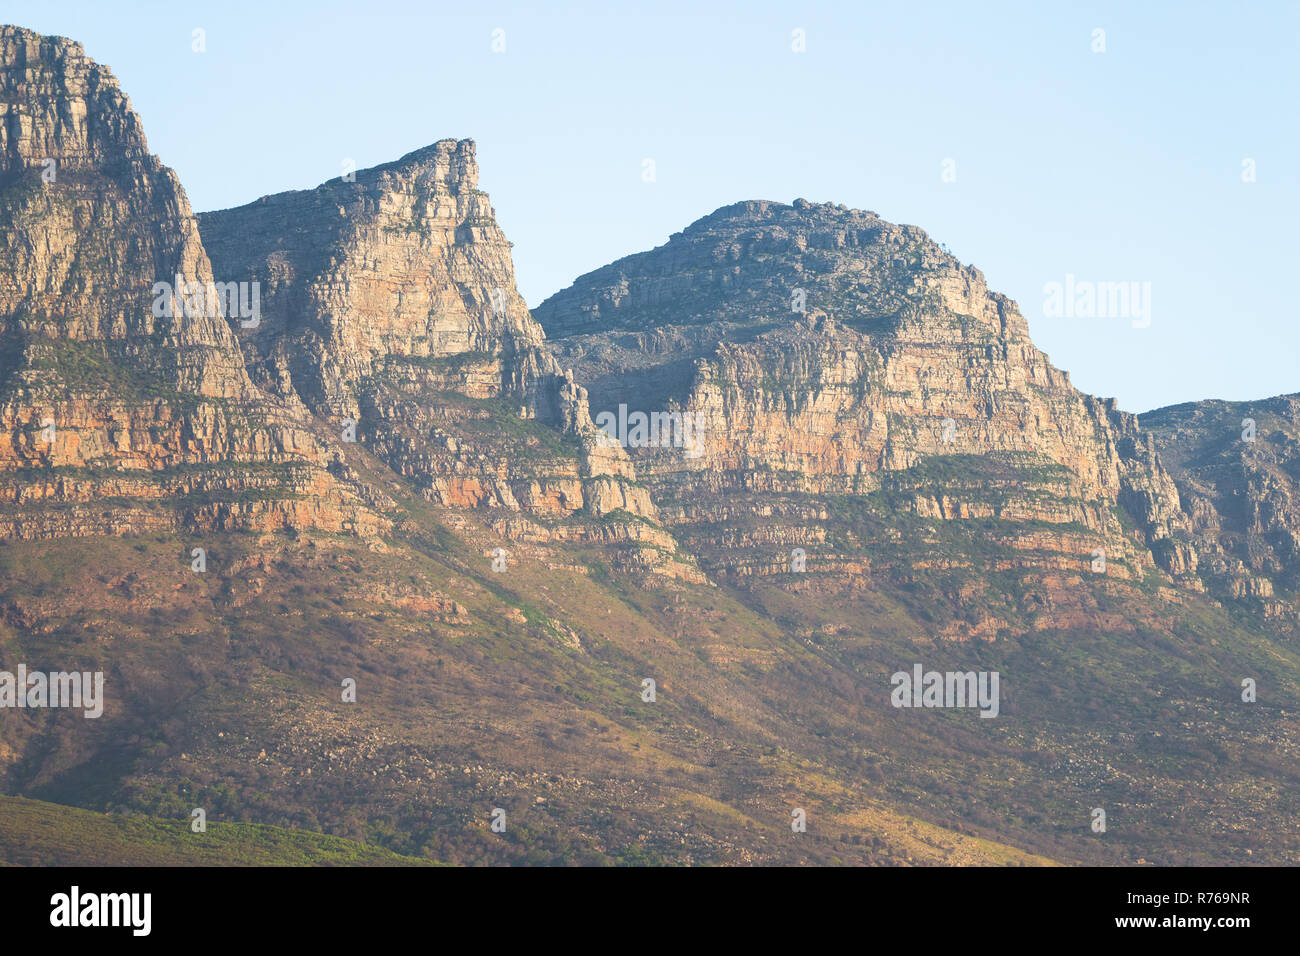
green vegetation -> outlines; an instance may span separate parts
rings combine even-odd
[[[191,833],[189,819],[178,821],[123,814],[105,814],[20,797],[0,796],[0,860],[10,865],[45,866],[340,866],[344,865],[389,866],[429,865],[431,861],[400,856],[381,848],[321,834],[266,825],[207,821],[206,833]]]

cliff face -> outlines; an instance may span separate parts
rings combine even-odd
[[[510,246],[496,222],[486,193],[480,191],[473,141],[443,140],[392,163],[326,182],[316,189],[268,196],[241,208],[203,214],[201,222],[204,239],[219,273],[254,271],[262,282],[265,321],[250,337],[252,366],[260,384],[287,397],[297,395],[318,412],[340,416],[359,414],[366,381],[393,368],[429,370],[431,381],[481,399],[516,392],[536,403],[546,375],[554,377],[559,368],[539,347],[544,336],[515,289]],[[555,407],[545,407],[545,419],[558,421]]]
[[[215,274],[190,205],[174,174],[149,153],[139,121],[112,75],[70,41],[6,27],[0,35],[0,163],[0,333],[4,347],[0,373],[0,469],[7,471],[0,528],[18,537],[182,527],[326,528],[372,534],[385,526],[373,508],[384,496],[355,483],[349,462],[353,438],[442,504],[555,517],[623,511],[653,517],[653,506],[622,451],[596,445],[583,390],[565,376],[541,344],[544,336],[515,290],[509,250],[478,183],[472,142],[444,141],[345,183],[341,181],[204,218],[219,263]],[[112,515],[92,506],[97,497],[118,500]]]
[[[1200,557],[1198,572],[1210,593],[1225,602],[1293,629],[1300,621],[1300,424],[1300,396],[1289,395],[1256,402],[1201,401],[1157,410],[1143,415],[1143,424],[1152,430],[1161,459],[1168,463],[1187,513],[1195,549]]]
[[[194,526],[377,528],[382,522],[326,471],[334,457],[303,423],[253,388],[230,321],[202,297],[214,278],[187,200],[174,174],[149,153],[138,119],[109,71],[86,58],[79,44],[7,26],[0,30],[0,264],[0,502],[0,529],[8,536],[24,537]],[[120,500],[111,513],[95,503],[104,497]],[[198,493],[206,497],[176,509],[176,501]]]
[[[622,404],[651,413],[671,409],[693,417],[699,445],[691,456],[661,445],[632,452],[666,519],[723,572],[743,574],[787,572],[794,547],[808,552],[809,570],[860,569],[882,561],[878,548],[833,516],[835,500],[847,495],[966,529],[978,534],[1027,568],[1092,573],[1096,550],[1104,551],[1110,576],[1140,577],[1153,564],[1186,577],[1196,566],[1176,488],[1134,416],[1076,390],[1033,344],[1015,302],[988,290],[981,272],[956,260],[915,227],[892,225],[871,213],[797,201],[792,205],[750,201],[718,210],[650,252],[631,256],[581,278],[536,309],[559,360],[590,385],[593,416]]]
[[[988,290],[981,273],[946,254],[917,228],[887,224],[872,214],[827,205],[749,203],[721,209],[652,252],[630,257],[582,278],[536,310],[563,361],[573,359],[578,377],[589,381],[594,408],[604,409],[628,398],[664,403],[675,399],[702,413],[706,452],[698,468],[762,468],[814,477],[816,487],[873,488],[879,471],[908,468],[926,457],[953,453],[1038,455],[1071,469],[1089,494],[1116,498],[1150,463],[1134,417],[1078,392],[1031,342],[1026,323],[1013,302]],[[1168,475],[1153,466],[1151,518],[1155,524],[1176,518]],[[619,382],[627,371],[635,381],[625,388]]]
[[[0,791],[182,821],[199,805],[215,820],[292,823],[450,862],[959,863],[1068,861],[1094,864],[1292,862],[1300,855],[1296,654],[1298,412],[1294,396],[1246,405],[1202,402],[1136,418],[1075,390],[1032,344],[1016,307],[915,229],[840,207],[745,202],[706,217],[660,248],[587,275],[539,309],[549,341],[515,292],[508,246],[477,183],[472,144],[447,140],[350,179],[194,219],[176,179],[151,156],[117,84],[73,43],[3,27],[0,53],[0,665],[107,673],[104,720],[23,709],[0,718]],[[895,709],[887,678],[912,664],[1002,674],[1001,718]],[[1081,839],[1096,805],[1117,807],[1115,840]],[[484,826],[487,807],[509,809],[509,840]],[[808,809],[809,831],[791,840],[789,807]],[[1242,697],[1242,677],[1258,679],[1261,707]],[[221,286],[222,308],[186,308]],[[189,563],[196,542],[211,556],[206,574]]]
[[[266,197],[244,207],[201,215],[201,229],[219,274],[254,276],[261,284],[264,321],[246,340],[246,355],[258,385],[320,415],[357,421],[357,439],[440,504],[505,509],[561,517],[585,510],[599,515],[618,510],[651,517],[654,510],[646,493],[629,483],[633,469],[622,451],[595,446],[584,390],[565,377],[543,345],[544,335],[516,290],[509,247],[479,182],[473,141],[443,140],[389,164],[330,181],[315,189]]]
[[[238,398],[248,396],[248,384],[231,330],[223,318],[204,314],[157,317],[153,308],[155,282],[211,282],[211,272],[189,204],[173,172],[149,153],[139,121],[110,71],[86,59],[79,44],[8,27],[0,29],[0,178],[4,194],[0,198],[0,313],[4,318],[8,376],[41,366],[45,342],[99,342],[114,359],[132,363],[174,389],[209,397]]]

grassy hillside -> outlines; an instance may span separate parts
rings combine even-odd
[[[106,814],[19,797],[0,796],[0,865],[36,866],[161,865],[242,866],[254,865],[299,866],[330,866],[349,865],[388,866],[429,865],[430,861],[399,856],[384,849],[322,834],[255,824],[209,822],[205,833],[191,833],[188,822],[129,815]]]

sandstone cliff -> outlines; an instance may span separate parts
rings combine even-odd
[[[645,447],[632,453],[666,520],[723,573],[788,573],[794,547],[808,553],[808,570],[857,572],[882,562],[881,543],[856,533],[832,514],[841,498],[957,525],[1006,552],[1009,563],[1090,575],[1100,550],[1110,576],[1140,578],[1153,565],[1191,581],[1196,563],[1177,489],[1135,416],[1078,391],[1032,342],[1016,303],[988,289],[982,273],[950,256],[916,227],[889,224],[872,213],[798,201],[791,205],[749,201],[724,208],[698,221],[657,249],[628,257],[583,277],[535,309],[561,362],[590,385],[593,415],[622,405],[651,412],[670,408],[693,416],[701,445],[693,456],[665,447]]]
[[[1300,456],[1300,396],[1288,395],[1255,402],[1202,401],[1156,410],[1141,417],[1144,425],[1152,430],[1158,452],[1176,480],[1199,558],[1198,572],[1211,594],[1247,613],[1254,613],[1289,629],[1300,624]]]
[[[201,230],[219,274],[251,275],[262,283],[264,322],[246,339],[246,355],[258,384],[287,401],[300,401],[317,414],[356,422],[357,439],[439,503],[458,507],[507,509],[558,518],[582,512],[600,516],[617,510],[652,518],[654,508],[622,451],[596,445],[584,390],[565,375],[543,346],[544,335],[516,291],[509,243],[498,226],[486,193],[480,190],[473,141],[443,140],[392,163],[330,180],[315,189],[265,197],[244,207],[202,215]]]
[[[444,139],[393,162],[333,179],[314,189],[265,197],[244,207],[200,215],[200,229],[220,276],[251,276],[263,289],[263,322],[241,341],[256,384],[285,401],[332,422],[437,505],[482,512],[498,534],[513,540],[541,542],[591,541],[615,547],[618,563],[671,576],[694,573],[671,558],[676,542],[654,524],[655,508],[622,448],[601,444],[588,414],[586,390],[562,370],[543,345],[544,334],[517,292],[508,242],[479,183],[473,140]]]
[[[452,863],[975,863],[1064,861],[1094,864],[1292,862],[1300,855],[1296,637],[1296,400],[1181,406],[1137,418],[1075,390],[1033,345],[1017,308],[917,230],[839,207],[745,203],[717,211],[656,250],[596,271],[537,311],[555,337],[546,339],[515,293],[508,246],[478,185],[471,144],[447,140],[350,179],[200,217],[201,238],[176,179],[151,156],[117,84],[72,43],[6,27],[2,37],[0,236],[0,664],[107,672],[104,720],[23,708],[0,718],[0,791],[188,824],[190,813],[340,834]],[[983,721],[972,710],[900,711],[890,704],[889,674],[919,661],[940,669],[1002,674],[1000,719]],[[259,317],[187,309],[188,290],[159,305],[152,286],[179,275],[183,287],[259,283]],[[624,413],[656,413],[682,434],[651,444]],[[1086,808],[1114,807],[1112,839],[1093,839]],[[191,573],[195,529],[213,558],[209,574]],[[613,413],[618,438],[594,430],[586,384],[599,413]],[[509,837],[489,831],[484,813],[508,808]],[[790,807],[808,810],[808,832],[792,834]]]
[[[250,336],[252,367],[261,384],[287,398],[299,396],[320,413],[357,416],[365,382],[393,366],[425,369],[431,382],[476,398],[490,398],[509,393],[529,402],[544,421],[558,422],[557,395],[549,385],[560,369],[540,347],[544,335],[515,289],[509,242],[498,227],[487,194],[480,190],[473,141],[443,140],[382,166],[335,178],[315,189],[268,196],[241,208],[202,214],[201,228],[218,273],[254,270],[262,281],[265,322]]]
[[[231,321],[184,291],[209,289],[214,278],[187,200],[173,172],[149,153],[138,118],[110,72],[86,58],[80,44],[12,27],[0,28],[0,312],[0,501],[0,534],[22,537],[201,526],[377,528],[382,522],[326,470],[335,457],[307,426],[254,387],[246,372]]]

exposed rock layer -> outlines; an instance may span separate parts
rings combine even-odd
[[[565,376],[543,345],[544,336],[516,290],[509,246],[481,189],[473,141],[444,140],[383,166],[348,174],[311,190],[269,196],[246,206],[201,216],[203,234],[220,274],[256,279],[262,286],[264,321],[247,340],[246,352],[258,384],[288,401],[301,401],[317,414],[360,421],[359,439],[437,502],[458,507],[503,508],[555,516],[616,511],[651,517],[654,509],[646,492],[630,483],[633,469],[621,449],[596,449],[584,390]]]
[[[250,527],[378,528],[383,523],[326,470],[337,456],[314,433],[309,423],[253,386],[243,362],[232,321],[182,294],[191,283],[205,290],[214,280],[189,203],[174,174],[149,153],[139,121],[110,71],[87,59],[78,43],[6,26],[0,30],[0,279],[0,463],[5,533],[15,537],[100,533],[213,524]],[[113,508],[93,506],[103,498],[117,501]]]
[[[691,455],[653,444],[633,452],[664,516],[721,568],[740,573],[789,571],[788,551],[827,539],[827,518],[818,517],[830,497],[891,494],[908,486],[893,502],[919,517],[963,523],[992,518],[1000,545],[1018,550],[1028,526],[1055,526],[1026,559],[1028,569],[1054,563],[1090,572],[1099,549],[1110,561],[1109,573],[1132,576],[1153,565],[1190,582],[1197,566],[1177,488],[1135,416],[1078,391],[1032,342],[1016,303],[988,289],[982,273],[957,261],[915,227],[889,224],[872,213],[797,200],[793,205],[751,201],[719,209],[650,252],[633,255],[582,277],[535,309],[559,360],[589,384],[594,415],[624,405],[649,413],[671,410],[692,416],[702,446]],[[845,559],[821,548],[823,570]],[[716,546],[718,525],[734,529]],[[965,479],[953,471],[974,464]]]

